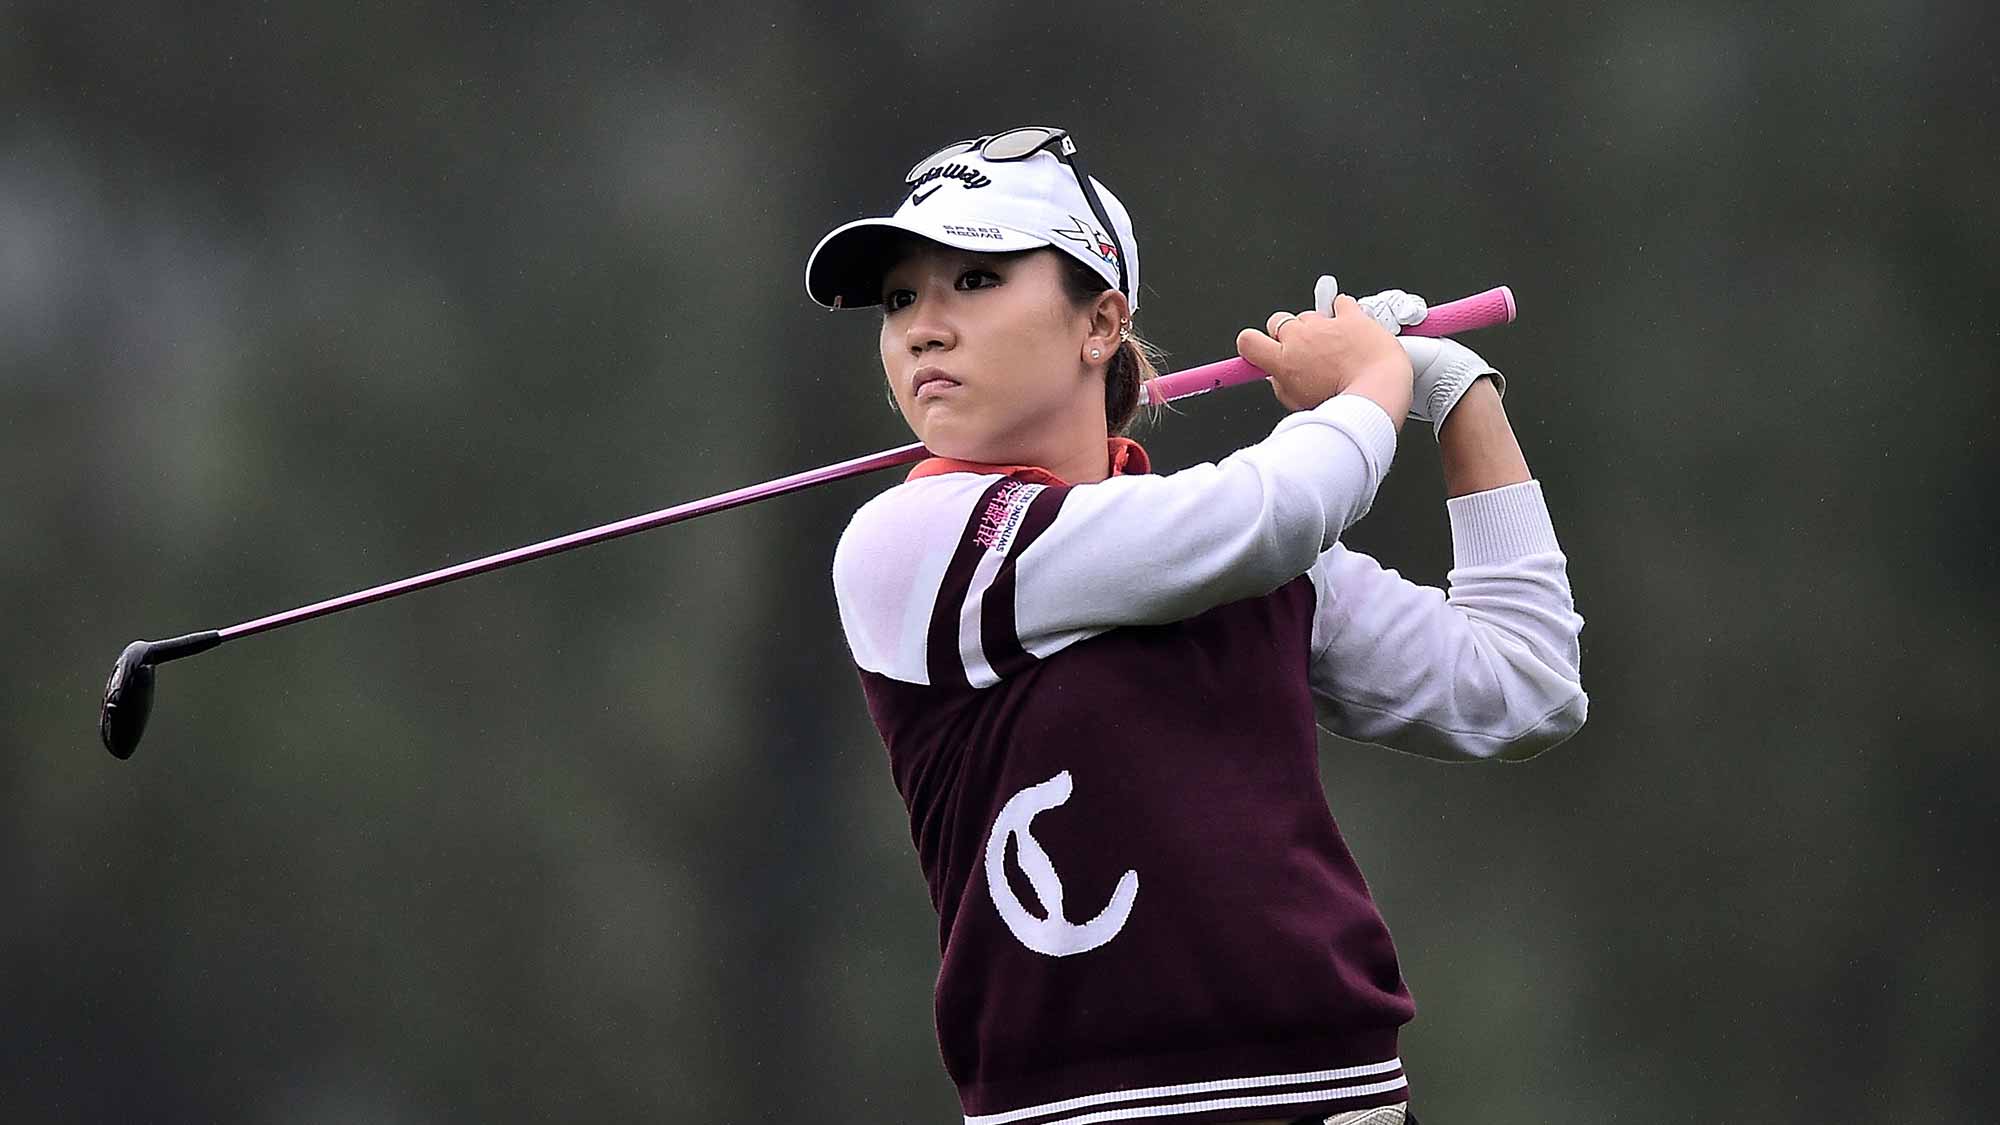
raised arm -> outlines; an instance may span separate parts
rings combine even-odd
[[[1498,390],[1490,377],[1475,380],[1443,422],[1437,435],[1448,497],[1457,497],[1531,480],[1531,475],[1517,440],[1506,417]]]
[[[1312,571],[1320,600],[1314,628],[1311,679],[1320,726],[1333,734],[1443,760],[1526,759],[1569,738],[1587,718],[1588,699],[1581,686],[1579,636],[1584,621],[1575,611],[1566,567],[1538,481],[1532,480],[1492,380],[1479,377],[1465,390],[1438,430],[1455,552],[1449,592],[1410,582],[1368,556],[1335,544]]]
[[[1561,743],[1582,726],[1589,704],[1580,682],[1580,617],[1574,610],[1563,557],[1549,528],[1538,482],[1531,481],[1449,500],[1457,565],[1448,573],[1449,591],[1410,582],[1367,555],[1335,545],[1312,570],[1320,596],[1310,677],[1320,727],[1336,735],[1442,760],[1525,759]]]
[[[1166,475],[1128,475],[1079,486],[1033,484],[1014,478],[964,473],[917,479],[884,493],[859,510],[835,550],[833,578],[851,650],[861,667],[910,682],[988,684],[1088,636],[1122,625],[1165,623],[1274,589],[1305,572],[1370,505],[1395,451],[1395,428],[1380,404],[1364,396],[1343,394],[1281,420],[1267,439],[1221,460]]]

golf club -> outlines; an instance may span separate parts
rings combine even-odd
[[[885,468],[919,461],[931,453],[918,442],[632,517],[229,626],[158,641],[134,640],[121,651],[108,678],[101,705],[99,731],[105,749],[120,760],[131,758],[142,736],[152,707],[156,666],[203,652],[222,643],[551,555]],[[1421,324],[1401,328],[1406,335],[1440,336],[1512,322],[1516,313],[1512,292],[1503,286],[1473,296],[1431,307]],[[1265,373],[1239,357],[1156,378],[1149,402],[1165,402],[1265,378]]]

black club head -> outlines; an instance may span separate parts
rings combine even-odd
[[[119,760],[128,759],[133,753],[143,733],[152,706],[155,670],[150,660],[151,642],[140,640],[127,645],[118,658],[107,682],[100,710],[100,735],[106,749]]]
[[[203,652],[221,643],[222,637],[218,631],[211,630],[158,641],[137,640],[127,645],[120,655],[107,682],[100,710],[100,736],[107,750],[122,761],[132,755],[144,731],[153,701],[155,668],[158,664]]]

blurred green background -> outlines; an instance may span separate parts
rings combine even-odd
[[[1508,282],[1522,301],[1518,325],[1469,340],[1510,376],[1508,405],[1571,562],[1592,718],[1573,741],[1525,766],[1453,768],[1326,738],[1325,788],[1396,934],[1420,1011],[1402,1047],[1427,1123],[1996,1119],[1996,591],[1995,70],[1978,5],[1861,3],[1340,6],[684,5],[84,5],[0,3],[0,707],[0,1104],[7,1120],[300,1122],[494,1120],[953,1122],[958,1110],[930,1026],[937,937],[903,815],[841,638],[828,567],[848,514],[901,476],[882,473],[267,635],[165,669],[148,741],[128,764],[96,745],[96,701],[124,642],[228,624],[392,578],[910,440],[880,392],[872,314],[824,315],[801,292],[804,256],[827,229],[895,202],[903,169],[948,139],[1033,121],[1066,125],[1136,218],[1146,287],[1138,324],[1186,365],[1230,355],[1236,329],[1308,302],[1316,274],[1446,298]],[[1348,539],[1416,580],[1440,585],[1451,560],[1434,440],[1412,426],[1375,510]],[[1281,410],[1258,388],[1199,399],[1139,436],[1164,470],[1217,458],[1266,434]]]

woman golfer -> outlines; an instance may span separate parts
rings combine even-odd
[[[1449,760],[1528,757],[1564,740],[1585,721],[1576,614],[1551,519],[1500,408],[1500,376],[1460,344],[1397,337],[1363,305],[1344,295],[1323,311],[1281,312],[1236,340],[1289,412],[1266,439],[1216,462],[1158,475],[1126,430],[1153,369],[1130,321],[1140,287],[1138,247],[1126,207],[1080,168],[1064,131],[1033,126],[949,146],[913,167],[895,215],[845,224],[823,239],[807,264],[807,292],[826,307],[881,307],[880,357],[894,403],[933,456],[853,515],[832,560],[839,612],[872,717],[884,741],[941,927],[935,1027],[969,1125],[1065,1125],[1133,1121],[1403,1122],[1411,1095],[1396,1036],[1414,1012],[1387,928],[1327,807],[1318,772],[1316,730]],[[1433,424],[1442,454],[1455,556],[1450,593],[1408,582],[1338,540],[1371,507],[1406,416]],[[1375,314],[1413,323],[1421,304],[1395,291],[1370,300]]]

